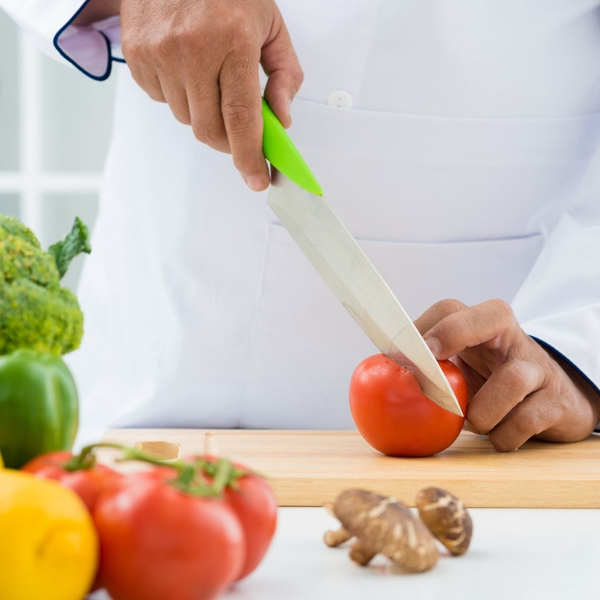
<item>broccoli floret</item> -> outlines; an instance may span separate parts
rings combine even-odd
[[[20,348],[25,348],[57,354],[64,354],[78,348],[83,334],[83,317],[76,296],[66,288],[49,289],[27,280],[21,279],[4,285],[0,291],[0,354],[6,354]]]
[[[45,287],[59,287],[59,275],[53,257],[41,250],[38,240],[34,237],[32,232],[14,218],[0,215],[0,271],[5,281],[11,282],[18,279],[27,279]]]
[[[8,235],[13,235],[22,239],[36,248],[40,250],[40,244],[33,232],[15,217],[0,214],[0,238],[3,234]]]
[[[73,229],[63,241],[53,245],[47,253],[43,251],[33,233],[16,219],[0,214],[0,354],[5,354],[21,348],[27,348],[59,355],[75,350],[79,345],[83,334],[83,317],[76,296],[66,288],[62,288],[59,283],[72,259],[81,252],[90,252],[88,230],[80,220],[76,219]]]

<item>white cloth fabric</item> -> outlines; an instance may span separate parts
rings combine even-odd
[[[325,194],[414,318],[438,299],[454,296],[470,305],[496,296],[512,303],[526,331],[567,357],[596,385],[600,384],[600,243],[600,0],[508,0],[424,2],[420,0],[331,0],[327,2],[282,0],[280,4],[307,77],[293,109],[293,138],[318,177]],[[196,143],[190,130],[174,120],[167,106],[150,101],[124,68],[120,71],[114,136],[106,171],[99,215],[79,294],[87,319],[83,347],[69,359],[83,393],[83,425],[330,428],[350,427],[346,387],[355,364],[375,350],[332,296],[267,207],[264,196],[249,193],[225,156]],[[334,92],[344,92],[344,109],[327,103]],[[34,28],[37,19],[20,11],[21,22]]]

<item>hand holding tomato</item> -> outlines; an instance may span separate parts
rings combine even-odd
[[[416,376],[409,368],[382,354],[378,354],[368,358],[358,365],[352,377],[350,387],[350,406],[353,418],[360,433],[370,445],[381,452],[392,456],[415,457],[429,456],[445,449],[453,443],[462,429],[464,418],[453,414],[440,407],[424,395]],[[442,361],[440,365],[457,397],[463,413],[466,413],[468,396],[466,383],[459,369],[449,361]]]
[[[519,447],[531,437],[558,442],[574,442],[586,438],[600,421],[600,395],[575,369],[555,353],[547,349],[524,332],[509,305],[499,300],[492,300],[470,307],[455,300],[445,300],[434,305],[417,320],[416,324],[438,360],[454,357],[466,378],[471,398],[467,412],[467,421],[474,432],[489,435],[490,441],[498,451],[510,451]]]

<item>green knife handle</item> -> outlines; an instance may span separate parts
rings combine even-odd
[[[262,98],[262,112],[264,124],[263,143],[263,152],[269,162],[289,179],[311,193],[322,196],[324,192],[302,156],[264,98]]]

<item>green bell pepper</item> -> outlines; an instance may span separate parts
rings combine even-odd
[[[8,468],[19,468],[35,456],[50,451],[71,449],[76,437],[78,425],[78,397],[75,382],[67,366],[59,356],[27,350],[17,350],[10,354],[0,356],[0,452]]]

